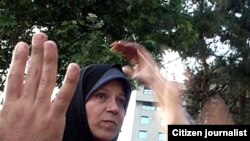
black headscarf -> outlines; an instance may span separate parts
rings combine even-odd
[[[86,110],[85,106],[86,102],[85,102],[87,94],[88,94],[98,81],[107,71],[113,68],[115,68],[120,71],[121,71],[125,79],[125,75],[123,73],[120,65],[95,64],[88,66],[81,69],[80,74],[80,79],[77,86],[75,93],[68,108],[66,115],[66,124],[64,132],[63,141],[91,141],[95,140],[90,130],[87,119]],[[125,107],[125,111],[127,108],[130,97],[131,91],[130,84],[128,87],[124,87],[128,90],[125,90],[125,96],[126,100]],[[122,79],[125,80],[125,84],[129,84],[128,80]],[[118,136],[117,137],[112,141],[116,141]]]

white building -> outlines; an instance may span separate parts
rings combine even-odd
[[[159,115],[159,112],[161,112],[161,108],[157,106],[156,106],[158,101],[156,97],[155,98],[155,93],[151,90],[143,86],[141,86],[136,92],[136,100],[134,116],[133,128],[132,130],[131,141],[165,141],[167,137],[167,133],[162,129],[166,128],[166,120]],[[179,83],[179,88],[183,90],[185,89],[185,87],[183,83]]]
[[[137,90],[136,95],[136,103],[134,116],[133,129],[132,134],[131,141],[162,141],[166,139],[166,133],[165,133],[161,131],[161,127],[164,123],[164,119],[160,119],[157,115],[157,111],[161,109],[160,108],[156,106],[157,100],[154,95],[153,91],[147,88],[142,86]]]

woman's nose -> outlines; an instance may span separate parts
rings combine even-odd
[[[114,113],[118,113],[120,109],[118,103],[117,103],[115,98],[111,98],[108,102],[107,105],[107,111]]]

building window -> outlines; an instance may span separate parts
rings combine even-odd
[[[154,111],[156,110],[156,107],[152,104],[154,103],[147,102],[143,102],[142,104],[142,108],[143,110]]]
[[[147,131],[140,130],[139,133],[139,139],[147,139]]]
[[[149,124],[149,117],[147,116],[141,116],[141,121],[140,119],[141,124]]]
[[[154,94],[153,90],[150,89],[145,87],[143,91],[143,94],[147,95],[151,95]]]
[[[158,141],[162,141],[166,140],[166,134],[162,133],[163,132],[159,132],[158,135]]]

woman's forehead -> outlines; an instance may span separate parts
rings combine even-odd
[[[100,90],[101,89],[109,91],[112,90],[110,91],[116,90],[117,91],[118,90],[122,92],[119,92],[123,95],[125,95],[124,88],[124,83],[120,80],[112,80],[108,82],[103,85],[98,89]]]

